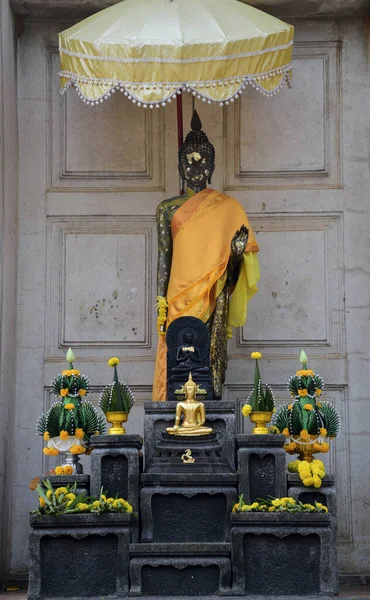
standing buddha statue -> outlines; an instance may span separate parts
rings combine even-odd
[[[166,400],[166,346],[165,337],[166,329],[173,320],[181,316],[196,316],[207,324],[210,330],[210,365],[215,398],[221,396],[227,364],[227,341],[231,334],[232,327],[244,326],[247,314],[247,303],[257,290],[259,268],[257,256],[258,248],[254,234],[244,210],[237,200],[207,187],[215,168],[215,149],[202,129],[202,123],[194,110],[190,131],[180,149],[178,167],[184,189],[186,183],[186,193],[160,203],[156,213],[158,236],[157,303],[158,318],[157,327],[159,336],[153,388],[153,401]]]

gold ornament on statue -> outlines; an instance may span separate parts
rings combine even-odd
[[[194,457],[192,457],[192,452],[189,448],[183,455],[182,453],[181,459],[184,464],[192,464],[196,462],[196,461]]]
[[[205,390],[201,390],[193,380],[190,372],[188,381],[184,385],[177,393],[185,394],[185,400],[178,403],[176,407],[176,417],[174,427],[167,428],[167,432],[172,435],[181,436],[189,436],[208,435],[212,433],[212,428],[206,427],[204,425],[206,418],[205,408],[204,404],[196,399],[196,393],[205,393]],[[183,419],[181,423],[182,416]]]

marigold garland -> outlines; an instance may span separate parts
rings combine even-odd
[[[298,473],[304,485],[308,487],[313,486],[316,488],[320,488],[322,484],[322,480],[325,476],[325,468],[324,463],[320,460],[316,459],[309,463],[306,461],[299,461],[301,460],[292,461],[288,466],[288,471],[292,473]]]

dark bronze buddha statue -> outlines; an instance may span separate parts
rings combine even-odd
[[[164,201],[157,207],[158,248],[157,293],[158,325],[159,341],[153,391],[153,400],[166,400],[166,350],[164,336],[168,325],[179,316],[195,316],[207,324],[210,332],[210,365],[215,397],[221,397],[222,385],[224,381],[227,363],[227,341],[233,326],[239,326],[245,321],[247,301],[256,290],[258,260],[243,261],[247,254],[255,253],[258,249],[246,215],[240,204],[234,199],[206,187],[211,181],[215,166],[215,149],[202,129],[202,124],[195,110],[190,131],[179,151],[178,166],[183,188],[186,184],[186,193]],[[180,362],[195,361],[195,352],[185,351],[188,355]],[[235,298],[240,303],[235,302],[230,311],[230,295],[235,287]],[[254,272],[248,278],[245,274],[247,268]]]

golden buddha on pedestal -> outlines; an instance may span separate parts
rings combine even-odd
[[[212,428],[204,426],[206,417],[204,404],[196,399],[197,389],[197,385],[193,380],[190,372],[189,378],[181,390],[181,393],[185,393],[185,400],[178,403],[176,407],[176,412],[175,425],[166,429],[167,433],[178,436],[189,436],[208,435],[213,432]],[[183,418],[181,423],[182,416]]]

